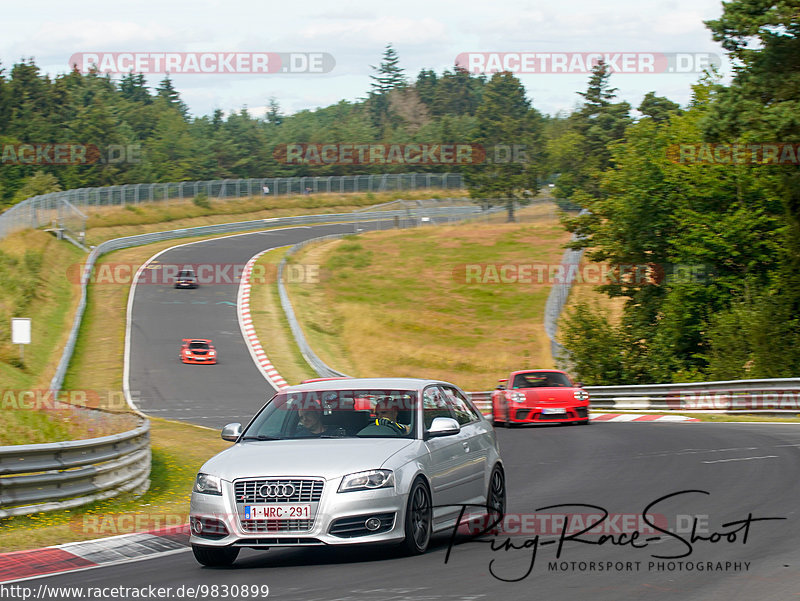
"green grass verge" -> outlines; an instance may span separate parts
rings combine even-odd
[[[42,231],[25,231],[10,236],[0,241],[0,319],[6,330],[12,317],[27,317],[31,319],[32,331],[31,344],[24,347],[24,361],[21,361],[19,346],[11,344],[10,334],[7,330],[0,343],[0,425],[0,445],[49,442],[82,438],[92,435],[86,424],[72,419],[65,413],[47,409],[53,406],[53,400],[47,390],[67,337],[72,316],[79,300],[66,276],[69,266],[82,260],[84,253],[72,245]]]

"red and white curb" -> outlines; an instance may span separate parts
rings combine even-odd
[[[653,415],[631,414],[607,413],[595,414],[593,413],[589,415],[592,422],[700,422],[701,420],[696,418],[680,415]]]
[[[289,386],[273,365],[264,351],[255,331],[251,315],[250,308],[251,277],[254,263],[271,248],[254,255],[244,267],[237,296],[237,309],[239,325],[253,360],[266,379],[278,390]]]
[[[142,533],[127,534],[100,539],[69,543],[38,549],[0,554],[0,585],[33,579],[39,577],[83,570],[126,562],[149,559],[187,551],[189,547],[188,525],[184,525]]]

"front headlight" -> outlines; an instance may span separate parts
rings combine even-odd
[[[512,392],[510,393],[509,394],[510,400],[512,400],[519,403],[524,402],[526,399],[525,394],[520,392]]]
[[[392,470],[372,470],[346,475],[342,480],[338,492],[349,492],[361,490],[370,490],[394,486],[394,478]]]
[[[219,477],[202,473],[198,473],[196,479],[194,487],[194,491],[200,493],[212,495],[222,495],[221,486],[221,480]]]

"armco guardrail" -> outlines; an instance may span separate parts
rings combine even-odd
[[[18,445],[0,447],[0,518],[70,508],[118,495],[124,492],[145,490],[148,486],[151,461],[148,420],[128,415],[115,417],[137,420],[138,425],[132,430],[99,438],[42,444]],[[97,411],[92,409],[71,408],[75,411]]]
[[[556,336],[559,318],[567,302],[572,285],[577,273],[577,268],[583,256],[583,249],[576,250],[568,249],[563,253],[561,263],[565,269],[565,281],[554,283],[547,298],[544,313],[544,328],[551,344],[551,353],[555,363],[562,363],[567,353],[566,348],[557,341]],[[583,208],[578,215],[587,214],[587,210]],[[578,240],[578,236],[572,235],[572,241]]]
[[[375,192],[434,188],[455,189],[464,187],[461,174],[445,173],[408,173],[404,174],[387,174],[340,176],[234,179],[207,181],[140,184],[74,189],[32,197],[13,206],[0,215],[0,239],[17,230],[40,227],[60,218],[59,209],[62,200],[75,207],[118,206],[174,200],[185,200],[204,194],[211,198],[225,199],[258,196],[268,197],[308,193],[326,193]]]
[[[296,344],[305,360],[320,377],[345,377],[347,375],[328,366],[311,348],[307,341],[297,320],[283,281],[283,272],[286,264],[287,258],[309,243],[344,237],[343,233],[334,235],[319,237],[292,246],[285,254],[278,267],[277,282],[280,301]]]
[[[763,413],[800,414],[800,377],[779,379],[761,379],[646,385],[604,386],[587,386],[583,389],[590,393],[590,409],[657,411],[661,412],[672,411],[686,412]],[[491,391],[468,393],[484,414],[491,416]]]
[[[610,386],[585,386],[591,397],[592,408],[670,411],[698,411],[793,413],[800,413],[800,378],[785,378],[781,379],[760,379],[648,385]]]

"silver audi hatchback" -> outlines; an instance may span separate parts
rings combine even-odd
[[[407,378],[339,379],[314,380],[278,391],[244,429],[239,423],[226,425],[221,437],[236,444],[207,461],[196,476],[190,507],[191,544],[197,561],[206,566],[232,565],[242,547],[258,548],[383,543],[398,543],[410,554],[425,553],[434,532],[455,528],[462,515],[495,520],[505,512],[506,494],[505,475],[493,427],[459,388],[447,382]]]

